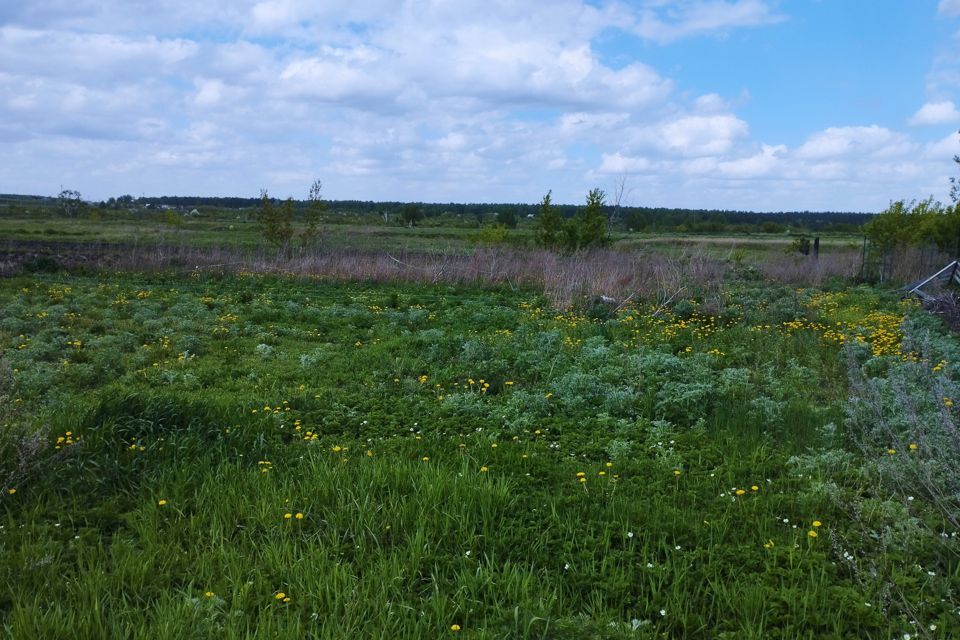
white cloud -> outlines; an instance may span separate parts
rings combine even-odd
[[[735,28],[755,27],[784,21],[786,17],[772,12],[767,2],[760,0],[705,0],[703,1],[676,1],[658,2],[641,12],[633,29],[641,37],[658,42],[667,43],[686,37],[715,33],[724,34]]]
[[[750,131],[746,122],[729,113],[710,115],[693,115],[680,113],[652,124],[629,127],[623,131],[624,145],[629,150],[653,150],[669,156],[694,157],[702,157],[722,155],[731,150],[737,141],[745,138]]]
[[[772,146],[764,144],[759,152],[748,157],[723,161],[718,164],[719,171],[724,175],[736,178],[754,178],[768,175],[774,171],[780,161],[779,157],[787,152],[787,147],[783,145]]]
[[[647,158],[641,157],[626,157],[617,152],[615,153],[602,155],[602,163],[597,172],[604,174],[612,174],[616,175],[640,173],[650,170],[653,164]]]
[[[774,3],[757,0],[646,0],[635,3],[570,0],[542,3],[493,0],[487,3],[408,1],[211,0],[200,4],[179,0],[34,0],[0,6],[0,138],[5,142],[0,178],[15,191],[54,194],[61,183],[96,198],[128,192],[255,195],[262,186],[278,197],[304,197],[312,175],[324,179],[327,197],[448,201],[535,201],[550,187],[558,201],[581,202],[587,190],[622,174],[634,181],[636,204],[778,208],[869,208],[903,196],[924,179],[925,188],[951,168],[951,138],[922,144],[901,133],[879,126],[837,127],[815,133],[792,147],[752,136],[739,96],[697,93],[644,62],[643,51],[612,66],[598,51],[598,42],[611,30],[660,44],[696,36],[718,36],[783,20]]]
[[[908,124],[913,125],[931,125],[952,124],[960,122],[960,113],[952,101],[941,101],[937,102],[929,102],[923,105],[912,117],[908,119]]]
[[[956,15],[960,15],[960,0],[940,0],[938,7],[938,11],[942,14],[950,16]]]
[[[816,160],[839,157],[890,156],[907,152],[913,146],[906,136],[876,125],[869,126],[832,127],[809,137],[797,150],[797,157]]]

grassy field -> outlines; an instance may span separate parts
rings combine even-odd
[[[32,243],[55,242],[98,243],[148,246],[165,245],[252,251],[266,248],[257,225],[249,212],[224,212],[214,216],[184,217],[171,212],[167,221],[157,214],[109,219],[0,215],[0,237],[11,249],[29,247]],[[533,246],[534,240],[533,228],[525,221],[516,229],[505,231],[503,237],[492,237],[489,231],[446,223],[428,221],[416,228],[405,227],[394,221],[387,223],[372,217],[364,223],[321,224],[317,245],[326,250],[385,251],[466,255],[482,246],[498,243],[510,246]],[[632,233],[619,231],[611,234],[612,246],[617,250],[656,252],[673,256],[682,252],[697,251],[718,259],[734,258],[747,261],[780,260],[790,252],[795,236],[788,234],[716,234]],[[847,258],[860,255],[862,236],[841,233],[817,233],[821,238],[821,252],[826,257]],[[299,221],[294,226],[297,233],[302,232],[306,225]]]
[[[444,638],[864,638],[955,637],[960,628],[955,407],[960,349],[931,316],[867,286],[823,291],[731,278],[718,298],[673,300],[670,310],[638,301],[614,311],[601,305],[558,311],[533,290],[328,282],[319,279],[197,272],[105,273],[22,275],[0,281],[0,380],[0,625],[10,637],[67,638],[297,637]]]

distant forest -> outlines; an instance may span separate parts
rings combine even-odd
[[[874,215],[869,213],[792,211],[764,212],[631,206],[606,206],[605,210],[613,227],[625,231],[647,232],[662,231],[696,232],[703,233],[745,232],[778,233],[791,229],[830,232],[855,232]],[[516,220],[522,227],[538,214],[540,204],[492,203],[433,203],[383,202],[352,200],[326,200],[325,222],[358,221],[365,218],[376,218],[382,221],[400,223],[404,210],[414,205],[422,214],[424,224],[442,224],[455,221],[461,225],[474,226],[506,220]],[[103,211],[132,212],[154,209],[171,209],[185,213],[196,210],[204,215],[252,210],[260,205],[260,198],[179,196],[135,197],[126,195],[100,202],[86,202],[87,208]],[[56,208],[59,198],[0,194],[0,210],[8,214],[23,208],[39,207],[49,211]],[[573,216],[582,206],[561,204],[556,206],[566,218]],[[308,201],[294,201],[296,211],[306,210]]]

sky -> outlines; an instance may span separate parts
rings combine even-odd
[[[950,176],[960,176],[952,157],[960,151],[960,0],[636,0],[464,1],[456,0],[33,0],[0,3],[0,193],[55,195],[62,189],[78,190],[89,201],[127,194],[257,197],[263,188],[275,197],[305,199],[313,180],[322,180],[324,198],[432,202],[537,202],[551,189],[555,202],[580,203],[594,186],[626,205],[769,211],[800,210],[880,211],[896,199],[948,198]]]

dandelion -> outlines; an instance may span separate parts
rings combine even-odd
[[[822,526],[822,522],[818,520],[814,520],[812,523],[812,525],[814,528],[818,528]]]
[[[580,479],[579,477],[579,482],[582,483],[586,483],[586,481],[587,481],[585,477],[581,477]]]
[[[614,466],[613,462],[606,462],[605,466],[608,468],[612,468]]]
[[[461,626],[458,624],[452,624],[450,628],[451,632],[457,632],[461,630]]]
[[[424,462],[428,462],[430,460],[429,456],[423,456],[422,461]]]
[[[774,547],[775,545],[772,539],[768,539],[768,541],[763,545],[765,549],[770,549]]]
[[[492,443],[491,446],[491,448],[497,448],[498,446],[498,444],[496,443]]]
[[[167,500],[163,499],[160,499],[157,504],[159,505],[157,506],[164,506],[167,504]]]
[[[890,448],[888,449],[887,450],[887,454],[892,456],[896,454],[896,450],[894,448]]]
[[[345,449],[339,445],[334,445],[331,450],[335,453],[339,453],[343,451]]]
[[[581,478],[585,477],[585,472],[581,471],[579,472],[577,472],[576,477]]]
[[[909,446],[909,450],[913,451],[917,450],[918,446],[916,443],[910,443]]]
[[[485,466],[481,466],[480,468],[480,472],[483,473],[487,473],[488,471],[488,467]]]
[[[742,489],[739,489],[735,492],[737,496],[741,496],[745,494],[746,492],[746,491]]]
[[[7,494],[10,495],[14,495],[17,491],[17,489],[15,488],[11,488],[7,490]]]
[[[756,485],[752,485],[750,490],[755,492],[759,490],[759,487]]]
[[[210,598],[214,597],[215,593],[211,591],[206,591],[204,594],[205,597]]]
[[[809,538],[814,538],[818,537],[818,532],[812,529],[810,530],[809,530],[807,534]]]
[[[679,476],[681,475],[681,471],[679,469],[675,469],[674,468],[673,473],[675,476]]]
[[[294,517],[298,520],[302,520],[304,518],[304,514],[300,512],[297,512]]]
[[[285,513],[283,517],[284,517],[285,520],[290,520],[293,516],[293,514],[288,512],[289,513]]]

